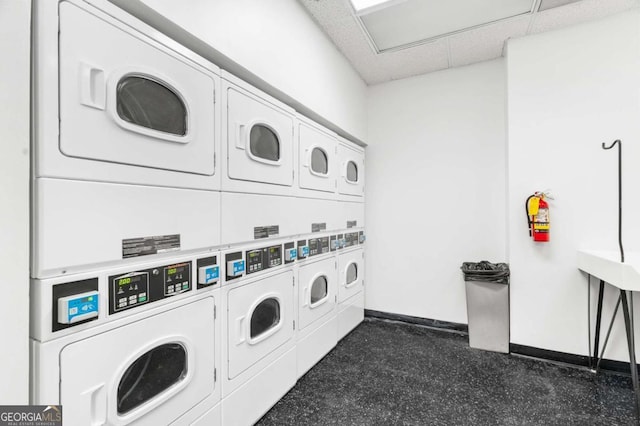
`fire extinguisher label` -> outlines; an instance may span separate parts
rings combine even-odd
[[[548,226],[549,220],[549,213],[548,209],[539,209],[537,214],[534,220],[537,222],[547,223],[547,227]]]

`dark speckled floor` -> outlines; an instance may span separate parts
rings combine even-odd
[[[466,336],[427,329],[422,327],[373,319],[367,319],[300,380],[297,385],[260,420],[259,425],[477,425],[632,425],[636,422],[629,377],[610,374],[594,375],[586,371],[519,357],[471,349]]]

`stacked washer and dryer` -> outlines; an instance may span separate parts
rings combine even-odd
[[[106,0],[33,1],[33,170],[31,318],[31,403],[63,405],[64,424],[253,424],[343,337],[363,320],[364,307],[364,149],[342,138],[164,36]]]

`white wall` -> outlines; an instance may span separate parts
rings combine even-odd
[[[29,352],[28,344],[29,332],[28,323],[29,315],[29,148],[30,8],[30,0],[0,1],[0,51],[4,55],[0,65],[0,90],[2,100],[0,104],[0,140],[2,144],[2,154],[0,158],[0,197],[2,204],[0,211],[0,269],[2,273],[0,280],[0,338],[2,349],[0,353],[0,405],[13,404],[28,404]]]
[[[326,125],[330,125],[347,137],[352,136],[366,142],[366,85],[348,62],[311,18],[300,3],[295,0],[139,0],[154,10],[141,8],[137,0],[110,0],[122,7],[142,17],[154,26],[161,27],[202,55],[218,62],[220,66],[256,85],[263,86],[255,77],[264,82],[266,92],[271,92],[268,86],[273,86],[275,93],[270,93]],[[197,41],[185,38],[169,29],[170,23],[153,20],[153,10],[177,24],[213,48],[216,52],[199,48]],[[230,62],[216,54],[218,52],[248,70],[247,74]]]
[[[510,41],[508,45],[508,82],[509,194],[508,199],[509,231],[509,254],[512,273],[511,300],[511,339],[513,343],[564,352],[587,354],[588,342],[586,277],[576,269],[576,251],[581,248],[617,250],[617,151],[602,151],[600,143],[621,139],[624,146],[624,240],[627,251],[640,250],[640,222],[637,218],[640,207],[640,97],[640,38],[639,13],[634,11],[596,22]],[[526,197],[534,191],[551,188],[556,198],[550,205],[552,226],[549,244],[532,243],[528,238],[523,205]],[[628,360],[621,320],[612,336],[611,349],[605,357]],[[606,295],[609,313],[617,295],[610,291]],[[591,303],[595,306],[595,293]]]
[[[366,308],[376,310],[461,323],[467,323],[464,283],[460,269],[462,261],[490,260],[496,262],[505,260],[505,142],[505,62],[500,59],[461,68],[452,69],[371,87],[368,101],[369,145],[367,152],[366,212],[368,240],[366,282]]]

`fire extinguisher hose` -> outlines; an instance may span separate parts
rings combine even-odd
[[[528,204],[529,206],[529,201],[537,195],[533,194],[528,197],[525,202],[525,211],[527,218],[529,237],[532,237],[532,228],[533,222],[531,216],[529,215],[529,211]]]

